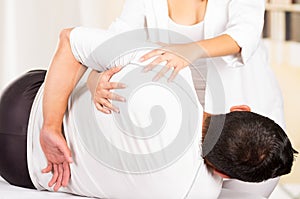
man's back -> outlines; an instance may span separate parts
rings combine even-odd
[[[95,109],[88,91],[85,85],[85,76],[80,82],[70,98],[69,105],[64,121],[64,130],[66,138],[73,154],[74,162],[71,166],[71,180],[69,186],[60,190],[80,195],[105,198],[128,198],[132,199],[155,198],[217,198],[221,188],[221,178],[212,175],[204,164],[199,146],[201,139],[202,109],[198,101],[193,86],[189,69],[181,71],[181,79],[172,83],[168,83],[161,81],[155,83],[146,79],[154,74],[149,73],[141,73],[141,69],[133,64],[129,64],[119,74],[115,76],[113,81],[120,81],[128,85],[120,94],[125,95],[128,101],[124,104],[117,104],[121,110],[120,114],[105,115]],[[47,184],[51,176],[40,173],[46,162],[38,142],[38,134],[41,122],[41,99],[42,89],[40,91],[33,106],[29,130],[28,149],[29,169],[32,180],[38,189],[49,189]],[[135,75],[136,79],[130,76]]]

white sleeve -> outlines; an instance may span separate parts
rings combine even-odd
[[[107,30],[97,28],[77,27],[71,31],[70,40],[71,49],[74,56],[76,60],[86,66],[96,70],[101,71],[106,70],[112,60],[118,52],[115,52],[122,46],[126,46],[130,41],[124,41],[124,42],[117,37],[116,36],[122,34],[120,33],[128,32],[135,29],[145,29],[145,15],[144,0],[126,0],[122,11],[120,16],[111,24]],[[115,36],[116,40],[113,40]],[[122,64],[127,64],[125,63],[119,63]]]
[[[229,20],[226,26],[226,30],[222,34],[226,34],[232,37],[237,43],[241,48],[240,59],[236,60],[241,63],[236,63],[236,65],[242,65],[246,64],[249,59],[253,54],[256,50],[259,44],[261,37],[264,22],[265,4],[265,0],[232,0],[229,5],[228,10],[229,16]]]
[[[126,0],[124,4],[123,9],[120,16],[110,25],[109,30],[113,32],[121,32],[130,30],[135,29],[137,29],[145,27],[145,9],[144,0]]]

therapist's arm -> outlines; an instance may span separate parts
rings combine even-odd
[[[226,34],[224,34],[213,38],[199,41],[185,44],[180,44],[166,45],[152,51],[148,53],[141,57],[140,61],[144,62],[154,57],[157,57],[151,63],[146,66],[144,70],[147,71],[151,70],[158,65],[163,62],[167,61],[166,67],[161,70],[154,78],[154,80],[157,80],[163,76],[170,68],[174,68],[173,72],[169,79],[169,80],[173,80],[181,69],[189,65],[194,61],[201,58],[216,57],[224,56],[229,55],[236,54],[241,52],[241,48],[233,38]]]
[[[149,69],[152,69],[156,65],[167,60],[171,64],[166,66],[168,68],[174,67],[174,70],[170,78],[170,79],[174,78],[179,71],[180,70],[188,65],[189,63],[198,58],[213,57],[231,55],[239,53],[239,59],[236,60],[234,56],[225,60],[235,59],[231,64],[233,66],[241,66],[246,64],[256,50],[260,42],[264,21],[265,5],[265,1],[259,0],[246,1],[244,0],[232,0],[228,8],[228,21],[226,25],[226,29],[220,35],[210,39],[196,42],[197,45],[187,44],[171,46],[166,46],[164,50],[168,51],[169,50],[174,53],[162,53],[162,51],[155,52],[151,55],[145,55],[151,57],[157,55],[161,55],[155,64],[150,64]],[[167,70],[165,68],[157,77],[161,77]],[[180,50],[179,46],[184,49],[189,53],[184,53],[184,51]],[[179,60],[178,56],[173,55],[176,54],[184,58]],[[200,46],[200,50],[196,48]]]
[[[156,65],[166,60],[170,61],[171,60],[166,58],[174,58],[179,55],[178,59],[183,58],[191,62],[195,60],[200,58],[215,57],[230,55],[239,53],[241,52],[241,48],[233,38],[226,34],[224,34],[213,38],[185,44],[179,44],[163,45],[161,48],[153,50],[141,57],[141,61],[145,61],[153,57],[158,56],[151,64]]]
[[[200,53],[198,58],[209,57],[216,57],[229,55],[236,54],[241,52],[241,48],[240,47],[234,39],[230,36],[226,34],[210,39],[202,40],[195,43],[205,52],[205,53],[201,55]]]

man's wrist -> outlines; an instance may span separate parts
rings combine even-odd
[[[61,123],[57,123],[53,124],[55,123],[44,122],[41,130],[42,131],[51,133],[55,132],[57,133],[61,133],[62,131],[62,121]]]

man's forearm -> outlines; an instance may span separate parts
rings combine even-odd
[[[66,110],[69,96],[75,86],[86,70],[85,66],[80,65],[78,70],[74,71],[70,70],[60,70],[58,74],[57,71],[50,69],[46,79],[44,95],[43,100],[43,108],[44,126],[54,129],[61,128],[61,125],[65,111]]]
[[[43,99],[43,112],[44,122],[43,127],[54,130],[60,130],[64,114],[66,109],[69,96],[75,86],[86,70],[86,67],[82,66],[75,58],[72,52],[69,40],[69,36],[70,30],[66,30],[61,33],[59,45],[51,63],[49,70],[46,77],[45,84],[44,94]]]

